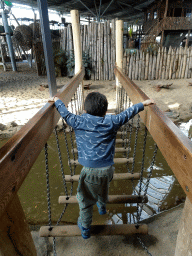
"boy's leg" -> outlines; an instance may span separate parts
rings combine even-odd
[[[115,169],[112,165],[107,172],[108,174],[107,179],[104,179],[103,182],[102,186],[98,194],[98,199],[97,204],[98,208],[102,209],[101,210],[101,215],[103,210],[104,213],[106,210],[106,204],[108,200],[109,186],[111,181],[112,181],[114,170]]]
[[[79,200],[79,196],[77,193],[77,198],[79,205],[79,215],[81,222],[82,226],[85,228],[89,228],[91,226],[92,220],[93,204],[89,204],[85,202],[84,202],[81,200]]]

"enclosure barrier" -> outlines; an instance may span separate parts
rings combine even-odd
[[[14,135],[0,150],[0,247],[4,255],[36,255],[36,251],[34,246],[28,226],[26,222],[24,213],[18,197],[17,193],[22,184],[41,151],[54,129],[60,117],[60,116],[55,107],[53,102],[51,103],[46,103],[33,118]],[[82,80],[84,76],[84,70],[81,70],[63,88],[56,94],[65,104],[67,106]]]
[[[139,113],[145,125],[148,129],[154,140],[157,144],[160,150],[179,182],[192,204],[192,175],[191,171],[192,165],[192,143],[174,123],[155,105],[152,105],[148,107],[143,111]],[[124,75],[121,69],[115,66],[115,75],[119,80],[134,104],[141,102],[149,98],[133,81],[131,81],[128,77]]]

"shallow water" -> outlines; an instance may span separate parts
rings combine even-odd
[[[179,184],[167,163],[159,150],[158,150],[148,189],[148,196],[149,202],[145,204],[141,215],[141,219],[145,219],[157,213],[171,208],[185,200],[185,194]],[[33,167],[22,185],[18,193],[29,224],[39,224],[48,223],[47,192],[47,188],[45,166],[45,160],[44,151],[43,149]],[[58,205],[58,199],[60,195],[65,195],[65,188],[62,177],[57,148],[57,144],[53,133],[48,141],[49,167],[50,193],[52,222],[56,222],[58,219],[65,206],[65,205]],[[108,212],[105,216],[101,216],[98,214],[96,206],[94,206],[93,217],[93,224],[112,223],[124,224],[132,221],[133,214],[130,207],[135,205],[124,204],[116,205],[107,205]],[[112,181],[110,185],[109,194],[114,195],[132,194],[133,192],[132,188],[133,183],[137,190],[139,182],[137,181],[132,182],[128,180],[124,181]],[[149,174],[154,148],[154,142],[149,133],[147,138],[144,167],[144,183],[142,186],[144,191],[147,175]],[[144,129],[140,129],[137,142],[134,172],[140,172],[142,163],[144,131]],[[69,204],[63,217],[62,222],[74,224],[77,220],[79,211],[78,204]],[[59,133],[60,147],[62,154],[63,165],[65,174],[70,174],[70,169],[68,165],[68,160],[64,137],[64,133]],[[127,172],[128,170],[125,165],[115,165],[115,172],[118,173]],[[129,157],[133,156],[134,150],[135,134],[135,130],[134,128],[131,141],[131,151]],[[183,123],[178,125],[188,137],[187,130],[190,125]],[[74,196],[76,193],[77,183],[74,182],[72,191]],[[74,174],[79,174],[81,170],[81,166],[77,166]],[[67,183],[68,195],[71,191],[71,183]],[[71,145],[69,133],[68,136],[69,151],[71,152]],[[114,157],[123,157],[123,155],[119,153]],[[132,171],[132,165],[129,165],[129,170]],[[0,147],[6,142],[1,141]]]

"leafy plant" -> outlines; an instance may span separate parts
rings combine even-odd
[[[85,69],[85,79],[88,80],[91,78],[91,60],[88,54],[89,53],[83,52],[82,61],[83,61],[83,65]],[[66,64],[68,72],[68,76],[70,77],[74,76],[75,62],[74,52],[73,50],[68,54],[68,58],[66,62],[68,64]]]

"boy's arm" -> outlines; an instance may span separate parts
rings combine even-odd
[[[64,103],[57,97],[53,97],[48,100],[50,102],[54,101],[55,103],[56,108],[60,114],[62,118],[64,118],[67,124],[71,126],[72,128],[76,128],[78,126],[79,120],[79,116],[76,115],[68,111],[68,109],[66,108]]]
[[[149,99],[149,100],[144,101],[140,103],[136,104],[129,108],[117,115],[113,116],[112,117],[113,122],[115,125],[117,129],[121,126],[125,124],[127,122],[137,114],[145,109],[144,108],[144,107],[155,103],[153,99]]]

